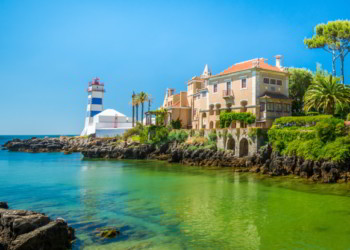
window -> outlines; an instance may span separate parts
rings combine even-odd
[[[276,80],[274,79],[270,79],[270,84],[274,84],[275,85],[276,84]]]
[[[276,103],[275,106],[277,112],[281,112],[282,110],[282,104],[278,103]]]
[[[247,87],[247,85],[246,78],[242,79],[241,80],[241,89],[246,89]]]
[[[269,84],[269,78],[264,78],[263,82],[266,84]]]
[[[268,102],[267,105],[267,111],[274,111],[274,103]]]
[[[202,92],[202,97],[206,97],[207,92],[206,94],[206,92]]]
[[[284,104],[284,111],[286,112],[290,112],[290,108],[291,108],[290,104]]]
[[[274,87],[270,87],[270,90],[274,92],[275,90],[276,92],[276,88]]]
[[[227,90],[231,90],[231,82],[229,81],[230,82],[226,82],[226,86]]]
[[[277,85],[281,85],[280,86],[282,85],[282,80],[277,80]]]
[[[213,92],[216,93],[218,89],[217,88],[217,84],[214,84],[213,87]]]
[[[194,108],[193,111],[193,116],[196,116],[197,111],[198,110]]]
[[[265,110],[265,102],[261,102],[260,105],[260,112],[264,112]]]

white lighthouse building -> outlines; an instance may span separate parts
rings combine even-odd
[[[97,137],[104,137],[108,136],[111,137],[116,135],[121,134],[126,130],[132,127],[132,123],[131,118],[129,118],[123,114],[115,110],[111,109],[103,110],[104,85],[105,84],[101,83],[99,78],[96,78],[89,82],[88,93],[88,98],[87,113],[85,121],[85,125],[83,131],[81,132],[81,136],[91,135],[95,135]]]

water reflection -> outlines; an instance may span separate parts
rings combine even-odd
[[[312,185],[294,177],[268,178],[251,174],[235,173],[228,169],[217,170],[166,164],[162,162],[138,161],[81,161],[79,154],[68,155],[58,154],[11,154],[11,159],[0,151],[0,200],[8,200],[13,207],[34,209],[44,212],[53,217],[63,216],[76,230],[78,238],[75,248],[108,249],[126,249],[130,248],[161,249],[276,249],[284,248],[323,249],[346,249],[350,244],[349,207],[350,209],[349,185]],[[111,240],[104,240],[97,236],[96,228],[114,226],[120,228],[122,232],[121,236]]]

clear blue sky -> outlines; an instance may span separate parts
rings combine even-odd
[[[89,80],[98,75],[106,85],[105,108],[113,108],[130,116],[132,111],[129,103],[132,90],[139,91],[143,90],[155,96],[153,108],[158,107],[162,102],[165,90],[168,86],[184,91],[186,81],[195,75],[199,75],[207,62],[211,66],[213,73],[217,73],[237,62],[258,57],[269,58],[269,63],[274,64],[274,55],[283,53],[285,66],[305,67],[315,70],[316,61],[322,63],[325,69],[331,71],[331,60],[330,55],[320,50],[307,50],[303,44],[303,39],[312,35],[314,26],[319,23],[339,19],[346,19],[350,17],[350,10],[347,1],[275,1],[144,1],[109,1],[105,0],[93,1],[24,1],[0,0],[0,68],[1,86],[0,99],[1,113],[0,134],[78,134],[83,127],[87,98],[86,88]],[[346,60],[346,78],[350,79],[350,55]]]

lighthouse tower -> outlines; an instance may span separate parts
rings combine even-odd
[[[103,99],[105,90],[104,89],[104,84],[100,83],[100,79],[97,77],[90,82],[87,90],[88,94],[88,99],[87,112],[85,121],[85,125],[81,135],[82,136],[93,134],[95,133],[95,129],[96,129],[93,122],[93,117],[103,111]]]

